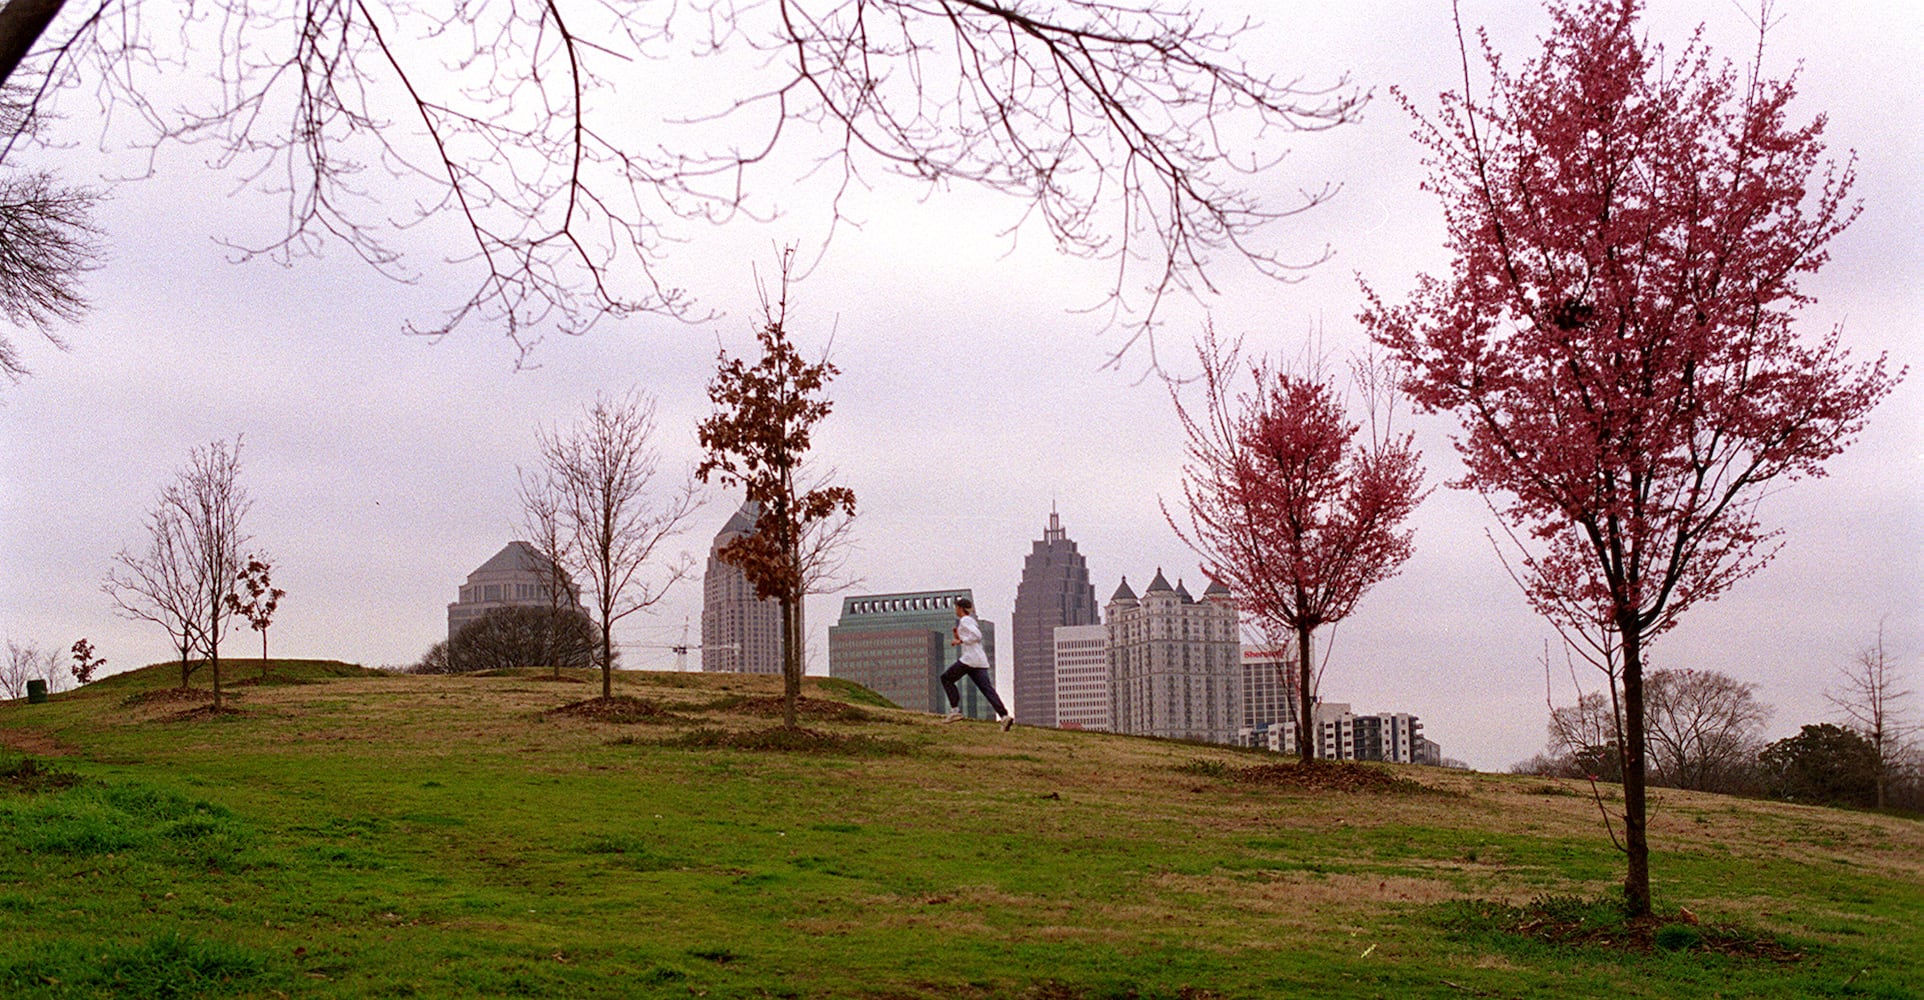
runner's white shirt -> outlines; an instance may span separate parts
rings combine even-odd
[[[960,641],[960,652],[958,658],[965,666],[988,669],[990,665],[983,648],[983,637],[977,619],[972,615],[959,618],[955,627],[957,637]]]

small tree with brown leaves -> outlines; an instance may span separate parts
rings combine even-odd
[[[838,369],[826,359],[807,363],[786,332],[790,254],[783,254],[780,294],[772,302],[763,294],[764,321],[756,336],[762,353],[752,363],[720,353],[717,373],[707,389],[716,411],[698,427],[698,437],[707,454],[696,473],[705,481],[718,477],[724,485],[741,488],[762,510],[753,530],[733,538],[717,555],[722,561],[740,568],[761,599],[780,601],[783,632],[784,724],[794,729],[804,661],[803,599],[837,574],[855,509],[856,495],[847,487],[809,480],[805,468],[815,426],[833,410],[824,392]]]
[[[1205,406],[1193,412],[1171,391],[1188,442],[1183,492],[1188,528],[1164,509],[1171,526],[1205,561],[1205,572],[1231,590],[1238,607],[1271,645],[1289,639],[1297,651],[1298,749],[1304,763],[1314,759],[1313,633],[1346,618],[1372,586],[1395,574],[1412,552],[1412,531],[1402,526],[1426,494],[1419,457],[1410,434],[1396,435],[1389,426],[1389,400],[1375,393],[1388,387],[1365,366],[1357,368],[1365,397],[1372,400],[1370,434],[1358,441],[1361,426],[1348,418],[1338,388],[1312,363],[1297,372],[1283,371],[1263,360],[1248,364],[1253,388],[1237,391],[1239,345],[1222,345],[1212,329],[1198,346]]]
[[[262,664],[261,679],[267,679],[269,671],[267,632],[280,601],[286,592],[271,585],[271,566],[263,556],[250,556],[234,583],[236,587],[225,596],[225,603],[228,609],[244,618],[252,628],[260,633],[262,641]],[[243,590],[246,594],[245,599],[240,595]]]
[[[88,639],[84,637],[75,641],[70,650],[72,664],[70,670],[77,683],[84,685],[90,683],[99,669],[106,665],[106,660],[97,656],[94,648]]]
[[[612,697],[613,629],[615,622],[657,603],[692,568],[692,558],[685,554],[662,565],[659,576],[650,576],[663,546],[678,535],[700,502],[692,479],[663,487],[653,399],[636,390],[618,399],[599,397],[571,431],[544,431],[538,436],[546,474],[558,490],[560,517],[570,537],[577,567],[594,594],[593,608],[600,634],[603,700]]]

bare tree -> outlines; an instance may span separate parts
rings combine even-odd
[[[144,524],[148,537],[144,551],[120,549],[101,587],[113,602],[118,614],[127,619],[150,622],[163,628],[179,656],[181,689],[188,688],[191,675],[200,666],[191,660],[206,610],[194,571],[193,539],[180,513],[162,499],[148,514]]]
[[[960,183],[1010,195],[1062,250],[1113,262],[1115,304],[1138,308],[1145,331],[1165,294],[1207,284],[1212,257],[1230,253],[1280,277],[1323,259],[1320,251],[1294,261],[1255,240],[1261,226],[1326,200],[1328,184],[1284,205],[1263,205],[1244,188],[1245,177],[1273,168],[1284,154],[1275,137],[1353,121],[1367,97],[1340,78],[1326,88],[1248,68],[1233,53],[1249,24],[1221,26],[1163,0],[770,0],[764,3],[628,4],[566,0],[404,4],[325,0],[289,8],[248,0],[214,0],[190,5],[88,0],[55,17],[58,0],[12,0],[0,16],[0,53],[25,55],[9,72],[43,103],[68,90],[86,91],[104,111],[148,126],[145,143],[206,143],[210,162],[286,199],[285,230],[243,251],[289,258],[338,240],[384,274],[411,279],[398,233],[439,212],[461,218],[471,242],[454,261],[474,278],[469,296],[418,330],[437,335],[471,323],[499,327],[525,349],[547,329],[578,334],[605,316],[642,310],[688,317],[695,307],[663,271],[665,252],[692,225],[779,212],[781,203],[752,194],[809,176],[826,179],[838,221],[844,195],[886,172],[933,190]],[[727,90],[698,92],[651,123],[631,96],[706,68],[728,75]],[[381,169],[422,195],[400,209],[377,198],[367,172]],[[1148,289],[1143,302],[1121,303],[1123,289]]]
[[[1693,790],[1727,792],[1737,790],[1761,746],[1760,733],[1772,710],[1756,698],[1756,686],[1715,671],[1663,669],[1650,672],[1645,678],[1644,692],[1653,784]]]
[[[33,641],[23,644],[10,640],[6,643],[6,659],[0,663],[0,692],[8,699],[19,699],[27,696],[28,681],[45,680],[49,692],[60,690],[60,673],[57,656],[51,651],[43,651]]]
[[[1606,781],[1622,781],[1622,731],[1621,714],[1603,692],[1589,692],[1580,695],[1577,704],[1552,708],[1549,719],[1547,752],[1575,776],[1590,777]]]
[[[219,648],[233,613],[226,600],[241,570],[241,549],[248,542],[241,523],[252,502],[239,482],[241,440],[237,437],[232,446],[220,441],[192,449],[188,465],[177,473],[175,481],[163,490],[161,503],[175,514],[186,537],[186,571],[204,615],[196,616],[195,645],[206,657],[211,669],[215,708],[222,706]]]
[[[558,429],[540,433],[539,442],[545,470],[559,490],[561,516],[575,552],[575,564],[594,594],[593,609],[601,635],[602,698],[612,697],[613,627],[617,621],[658,602],[672,585],[690,573],[694,560],[686,553],[660,567],[658,576],[652,575],[660,548],[680,533],[688,517],[700,506],[693,477],[671,485],[659,482],[661,459],[654,441],[656,425],[654,400],[636,390],[617,400],[599,396],[579,424],[565,434]]]
[[[543,640],[550,642],[575,633],[564,628],[565,617],[582,613],[579,590],[566,568],[575,555],[573,539],[564,520],[563,491],[551,469],[532,474],[524,470],[519,474],[519,494],[522,506],[522,529],[539,558],[538,565],[550,626],[541,633]],[[542,661],[552,666],[556,677],[560,676],[564,661],[572,665],[577,660],[577,650],[563,648],[548,648],[542,655]],[[592,656],[582,657],[592,664]]]
[[[1875,641],[1860,651],[1850,666],[1839,671],[1842,684],[1841,690],[1826,693],[1826,699],[1843,713],[1851,727],[1864,736],[1875,750],[1878,764],[1876,776],[1876,807],[1887,807],[1890,780],[1905,758],[1908,738],[1915,726],[1905,717],[1905,702],[1913,692],[1902,687],[1902,680],[1885,648],[1883,625],[1880,621]]]
[[[74,322],[85,310],[86,302],[78,281],[94,265],[99,249],[91,214],[99,196],[87,188],[62,186],[49,171],[7,169],[0,153],[0,315],[16,327],[34,326],[55,346],[65,346],[53,329],[55,322]],[[0,86],[0,137],[30,135],[36,124],[18,88]],[[0,333],[0,378],[16,382],[28,373],[24,360],[11,339]]]

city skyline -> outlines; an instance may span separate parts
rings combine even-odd
[[[436,271],[413,286],[383,282],[338,248],[290,266],[231,264],[216,237],[245,242],[272,228],[275,202],[208,174],[193,151],[163,150],[150,180],[120,186],[100,212],[110,256],[85,282],[95,306],[58,352],[28,331],[13,336],[34,376],[0,390],[0,628],[7,638],[58,650],[86,635],[116,671],[169,658],[159,631],[115,618],[97,587],[118,548],[140,544],[140,516],[193,446],[244,435],[242,480],[256,500],[247,527],[288,593],[274,626],[275,652],[393,666],[415,661],[444,631],[449,588],[516,535],[515,472],[536,462],[535,429],[567,422],[596,393],[638,385],[658,395],[667,466],[690,466],[718,344],[739,353],[753,328],[755,267],[767,273],[774,244],[816,246],[825,227],[806,206],[771,222],[745,222],[675,249],[693,297],[724,316],[688,325],[642,316],[540,344],[522,373],[507,342],[475,330],[435,343],[400,333],[461,279]],[[1130,332],[1086,311],[1110,285],[1104,264],[1061,257],[1033,230],[1006,237],[1020,208],[965,188],[933,193],[882,185],[849,204],[862,225],[844,228],[794,288],[791,329],[809,352],[829,351],[842,370],[814,450],[859,496],[852,575],[866,591],[972,586],[985,620],[1010,622],[1023,556],[1054,499],[1073,528],[1098,594],[1157,564],[1200,587],[1199,561],[1169,530],[1160,504],[1180,502],[1182,446],[1163,383],[1143,376],[1152,354],[1178,374],[1206,318],[1256,351],[1295,357],[1315,335],[1333,358],[1367,346],[1355,324],[1360,274],[1394,300],[1417,274],[1447,268],[1435,201],[1420,191],[1420,157],[1389,85],[1423,107],[1462,78],[1447,4],[1206,6],[1227,18],[1251,9],[1266,17],[1244,55],[1281,73],[1323,79],[1348,70],[1378,95],[1359,124],[1289,140],[1292,156],[1255,182],[1265,196],[1339,182],[1335,200],[1273,229],[1274,242],[1291,261],[1336,257],[1280,285],[1225,260],[1200,303],[1172,297],[1156,334],[1103,371]],[[1785,5],[1764,68],[1779,77],[1801,60],[1799,120],[1825,112],[1832,155],[1856,155],[1864,215],[1838,239],[1801,324],[1806,338],[1832,330],[1861,358],[1885,350],[1914,371],[1823,478],[1793,484],[1765,499],[1766,523],[1785,532],[1775,562],[1656,642],[1653,666],[1716,669],[1759,686],[1774,738],[1835,717],[1822,692],[1881,625],[1913,688],[1924,676],[1924,397],[1915,330],[1924,325],[1924,141],[1909,124],[1924,114],[1924,14],[1909,10]],[[1496,523],[1479,497],[1440,487],[1416,514],[1416,556],[1335,631],[1323,688],[1339,700],[1412,712],[1450,755],[1495,770],[1542,750],[1549,704],[1575,701],[1575,685],[1550,628],[1527,608],[1491,540]],[[701,587],[692,579],[619,628],[627,667],[673,669],[669,644],[700,618]],[[1740,9],[1703,1],[1648,11],[1650,33],[1679,43],[1700,19],[1717,56],[1748,59],[1755,39]],[[1462,18],[1514,61],[1526,57],[1546,18],[1502,3],[1464,2]],[[1436,485],[1458,475],[1449,417],[1406,415]],[[841,594],[808,600],[811,671],[826,672],[825,633]],[[697,530],[673,547],[697,559],[736,498],[716,495]],[[91,162],[89,121],[70,122]],[[91,171],[141,172],[105,156]],[[1006,656],[997,680],[1013,691]]]

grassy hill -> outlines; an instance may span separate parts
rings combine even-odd
[[[1924,824],[1910,819],[1662,791],[1653,810],[1654,885],[1670,928],[1626,927],[1602,904],[1622,873],[1587,785],[1411,768],[1301,770],[1255,754],[1155,740],[962,723],[891,709],[846,683],[810,681],[806,739],[769,736],[777,678],[618,673],[616,693],[639,698],[618,714],[557,711],[596,689],[537,677],[392,677],[323,661],[277,661],[267,683],[236,688],[229,714],[164,690],[179,678],[169,664],[117,676],[36,706],[0,706],[0,996],[196,996],[1093,998],[1394,997],[1916,997],[1924,976]]]

